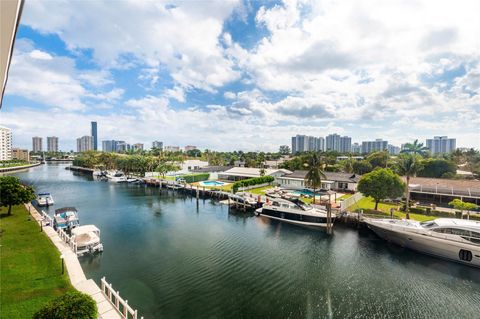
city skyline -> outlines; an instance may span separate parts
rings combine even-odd
[[[106,2],[99,1],[97,10],[89,10],[88,3],[76,2],[36,1],[25,3],[0,116],[0,123],[13,129],[15,146],[27,147],[32,136],[60,136],[63,149],[75,149],[75,138],[90,131],[89,124],[93,119],[100,126],[98,140],[115,138],[148,144],[161,132],[164,143],[176,145],[200,145],[204,148],[223,150],[275,150],[296,132],[316,136],[327,130],[360,141],[379,136],[397,145],[417,138],[421,140],[438,135],[457,136],[457,147],[480,147],[480,120],[478,75],[480,71],[480,48],[477,40],[480,23],[475,14],[480,8],[479,1],[464,1],[461,6],[446,2],[418,1],[410,6],[395,2],[380,2],[375,5],[346,1],[333,3],[313,2],[270,2],[180,3],[172,7],[150,3],[120,2],[113,8]],[[60,11],[62,19],[52,21],[43,18],[45,12]],[[118,21],[118,16],[129,16],[129,21]],[[161,34],[154,30],[172,30]],[[102,14],[113,10],[116,14]],[[92,25],[91,21],[103,21]]]

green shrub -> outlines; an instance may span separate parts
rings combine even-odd
[[[411,213],[420,214],[426,215],[424,214],[426,214],[426,210],[424,208],[416,207],[410,207],[409,210]]]
[[[209,173],[197,173],[199,174],[194,174],[182,176],[182,177],[187,183],[191,183],[196,182],[208,180],[208,179],[210,175]]]
[[[235,182],[232,186],[232,189],[234,193],[236,193],[240,187],[246,187],[261,184],[270,183],[274,181],[274,177],[270,176],[264,176],[260,177],[247,179],[240,181]]]
[[[89,295],[76,291],[72,291],[49,302],[32,317],[35,319],[97,319],[97,306],[94,300]]]

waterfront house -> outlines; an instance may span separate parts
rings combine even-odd
[[[209,173],[209,180],[217,180],[218,178],[218,174],[220,174],[232,168],[234,166],[212,166],[208,165],[210,166],[201,167],[193,170],[192,172],[195,173]]]
[[[251,178],[261,177],[261,168],[238,167],[234,167],[218,174],[218,179],[225,180],[236,181]],[[264,169],[264,176],[271,176],[276,178],[283,175],[293,173],[285,169]]]
[[[358,182],[360,178],[360,175],[350,173],[328,172],[324,172],[326,176],[326,180],[322,180],[322,184],[321,189],[328,190],[333,190],[354,192],[356,191]],[[298,170],[293,172],[289,173],[276,177],[276,183],[280,186],[289,189],[309,189],[305,184],[305,177],[308,171],[302,170]]]
[[[456,179],[424,178],[425,177],[411,177],[409,187],[411,198],[419,201],[436,203],[445,205],[453,199],[458,198],[464,201],[471,202],[480,205],[480,181],[476,180]]]
[[[199,160],[185,160],[184,162],[180,164],[181,169],[178,171],[174,173],[178,174],[187,174],[204,167],[208,167],[208,162]]]

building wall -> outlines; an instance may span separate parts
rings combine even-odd
[[[8,160],[12,159],[12,132],[9,128],[0,126],[0,160]]]
[[[93,137],[91,136],[84,136],[80,138],[77,138],[77,152],[83,152],[91,150],[93,150]]]
[[[15,159],[24,161],[29,162],[30,158],[29,157],[29,153],[28,149],[13,148],[12,151],[12,159]]]
[[[98,150],[98,143],[97,126],[97,122],[91,122],[91,134],[93,141],[93,150]]]
[[[52,152],[58,152],[58,137],[52,136],[54,137],[47,137],[47,151]]]
[[[361,152],[365,154],[373,152],[382,151],[386,150],[388,147],[388,141],[385,141],[381,139],[377,139],[374,141],[363,141],[362,143],[362,147]]]
[[[163,150],[163,142],[159,141],[156,141],[152,142],[152,148],[157,148],[161,150]]]
[[[42,152],[43,150],[43,141],[42,137],[33,137],[32,140],[32,151],[35,152]]]
[[[448,138],[448,136],[436,136],[432,139],[427,139],[426,142],[426,146],[432,153],[433,154],[440,154],[451,153],[455,151],[456,147],[456,139],[454,138]]]

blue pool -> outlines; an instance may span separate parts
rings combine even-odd
[[[228,184],[223,182],[217,181],[203,181],[198,183],[200,184],[198,185],[203,186],[222,186]]]
[[[307,189],[303,189],[305,190],[297,190],[292,192],[293,194],[300,195],[304,195],[313,196],[313,192]],[[318,197],[318,193],[317,191],[317,195]]]

